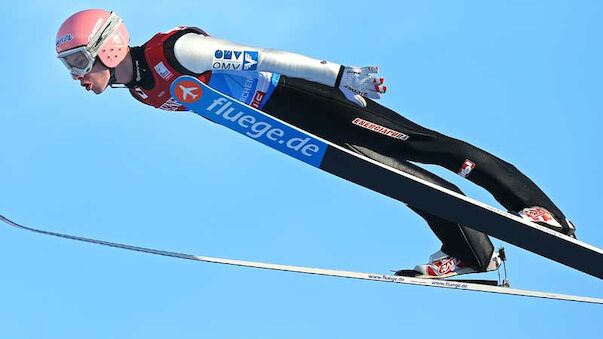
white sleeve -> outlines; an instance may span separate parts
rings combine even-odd
[[[315,59],[298,54],[279,50],[258,48],[240,45],[195,33],[188,33],[179,38],[174,45],[174,54],[178,62],[187,69],[196,73],[202,73],[206,71],[251,71],[276,73],[295,78],[300,78],[334,87],[340,70],[341,65],[330,62]]]

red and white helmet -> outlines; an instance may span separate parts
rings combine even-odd
[[[59,58],[74,76],[82,76],[90,72],[97,57],[107,68],[114,68],[126,57],[129,47],[129,34],[123,21],[116,13],[98,9],[90,9],[75,13],[62,24],[57,34],[56,41],[56,50]]]

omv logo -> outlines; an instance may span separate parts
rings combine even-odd
[[[257,71],[257,67],[259,60],[259,51],[248,51],[226,50],[214,50],[214,57],[212,63],[212,69],[217,70],[228,70],[251,71]]]

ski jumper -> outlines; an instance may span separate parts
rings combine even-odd
[[[169,95],[169,86],[176,77],[183,74],[195,76],[219,91],[309,132],[387,165],[462,194],[458,187],[411,162],[439,165],[462,176],[487,190],[509,211],[518,211],[529,206],[541,206],[550,211],[559,222],[565,223],[565,216],[533,182],[512,165],[474,146],[415,124],[394,111],[368,99],[366,108],[362,108],[352,103],[335,87],[341,65],[288,52],[242,46],[210,37],[199,29],[181,27],[168,32],[158,34],[143,46],[132,48],[132,56],[135,67],[135,78],[127,85],[135,98],[154,107],[170,110],[184,110],[181,106],[176,107]],[[449,255],[457,257],[481,272],[488,266],[494,250],[492,243],[487,235],[409,206],[425,220],[442,243],[442,250]]]

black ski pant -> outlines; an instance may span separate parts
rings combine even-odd
[[[402,171],[462,194],[458,187],[409,161],[439,165],[458,174],[468,159],[473,165],[467,179],[486,189],[509,211],[517,211],[530,206],[540,206],[546,208],[560,221],[565,221],[563,214],[543,192],[528,178],[510,164],[472,145],[417,125],[393,111],[371,100],[367,100],[367,108],[361,108],[346,99],[339,90],[309,81],[282,76],[276,89],[263,108],[264,112],[337,144]],[[443,244],[442,249],[445,253],[459,258],[477,270],[485,270],[490,261],[494,248],[488,236],[475,230],[448,221],[429,213],[409,206],[423,218]]]

